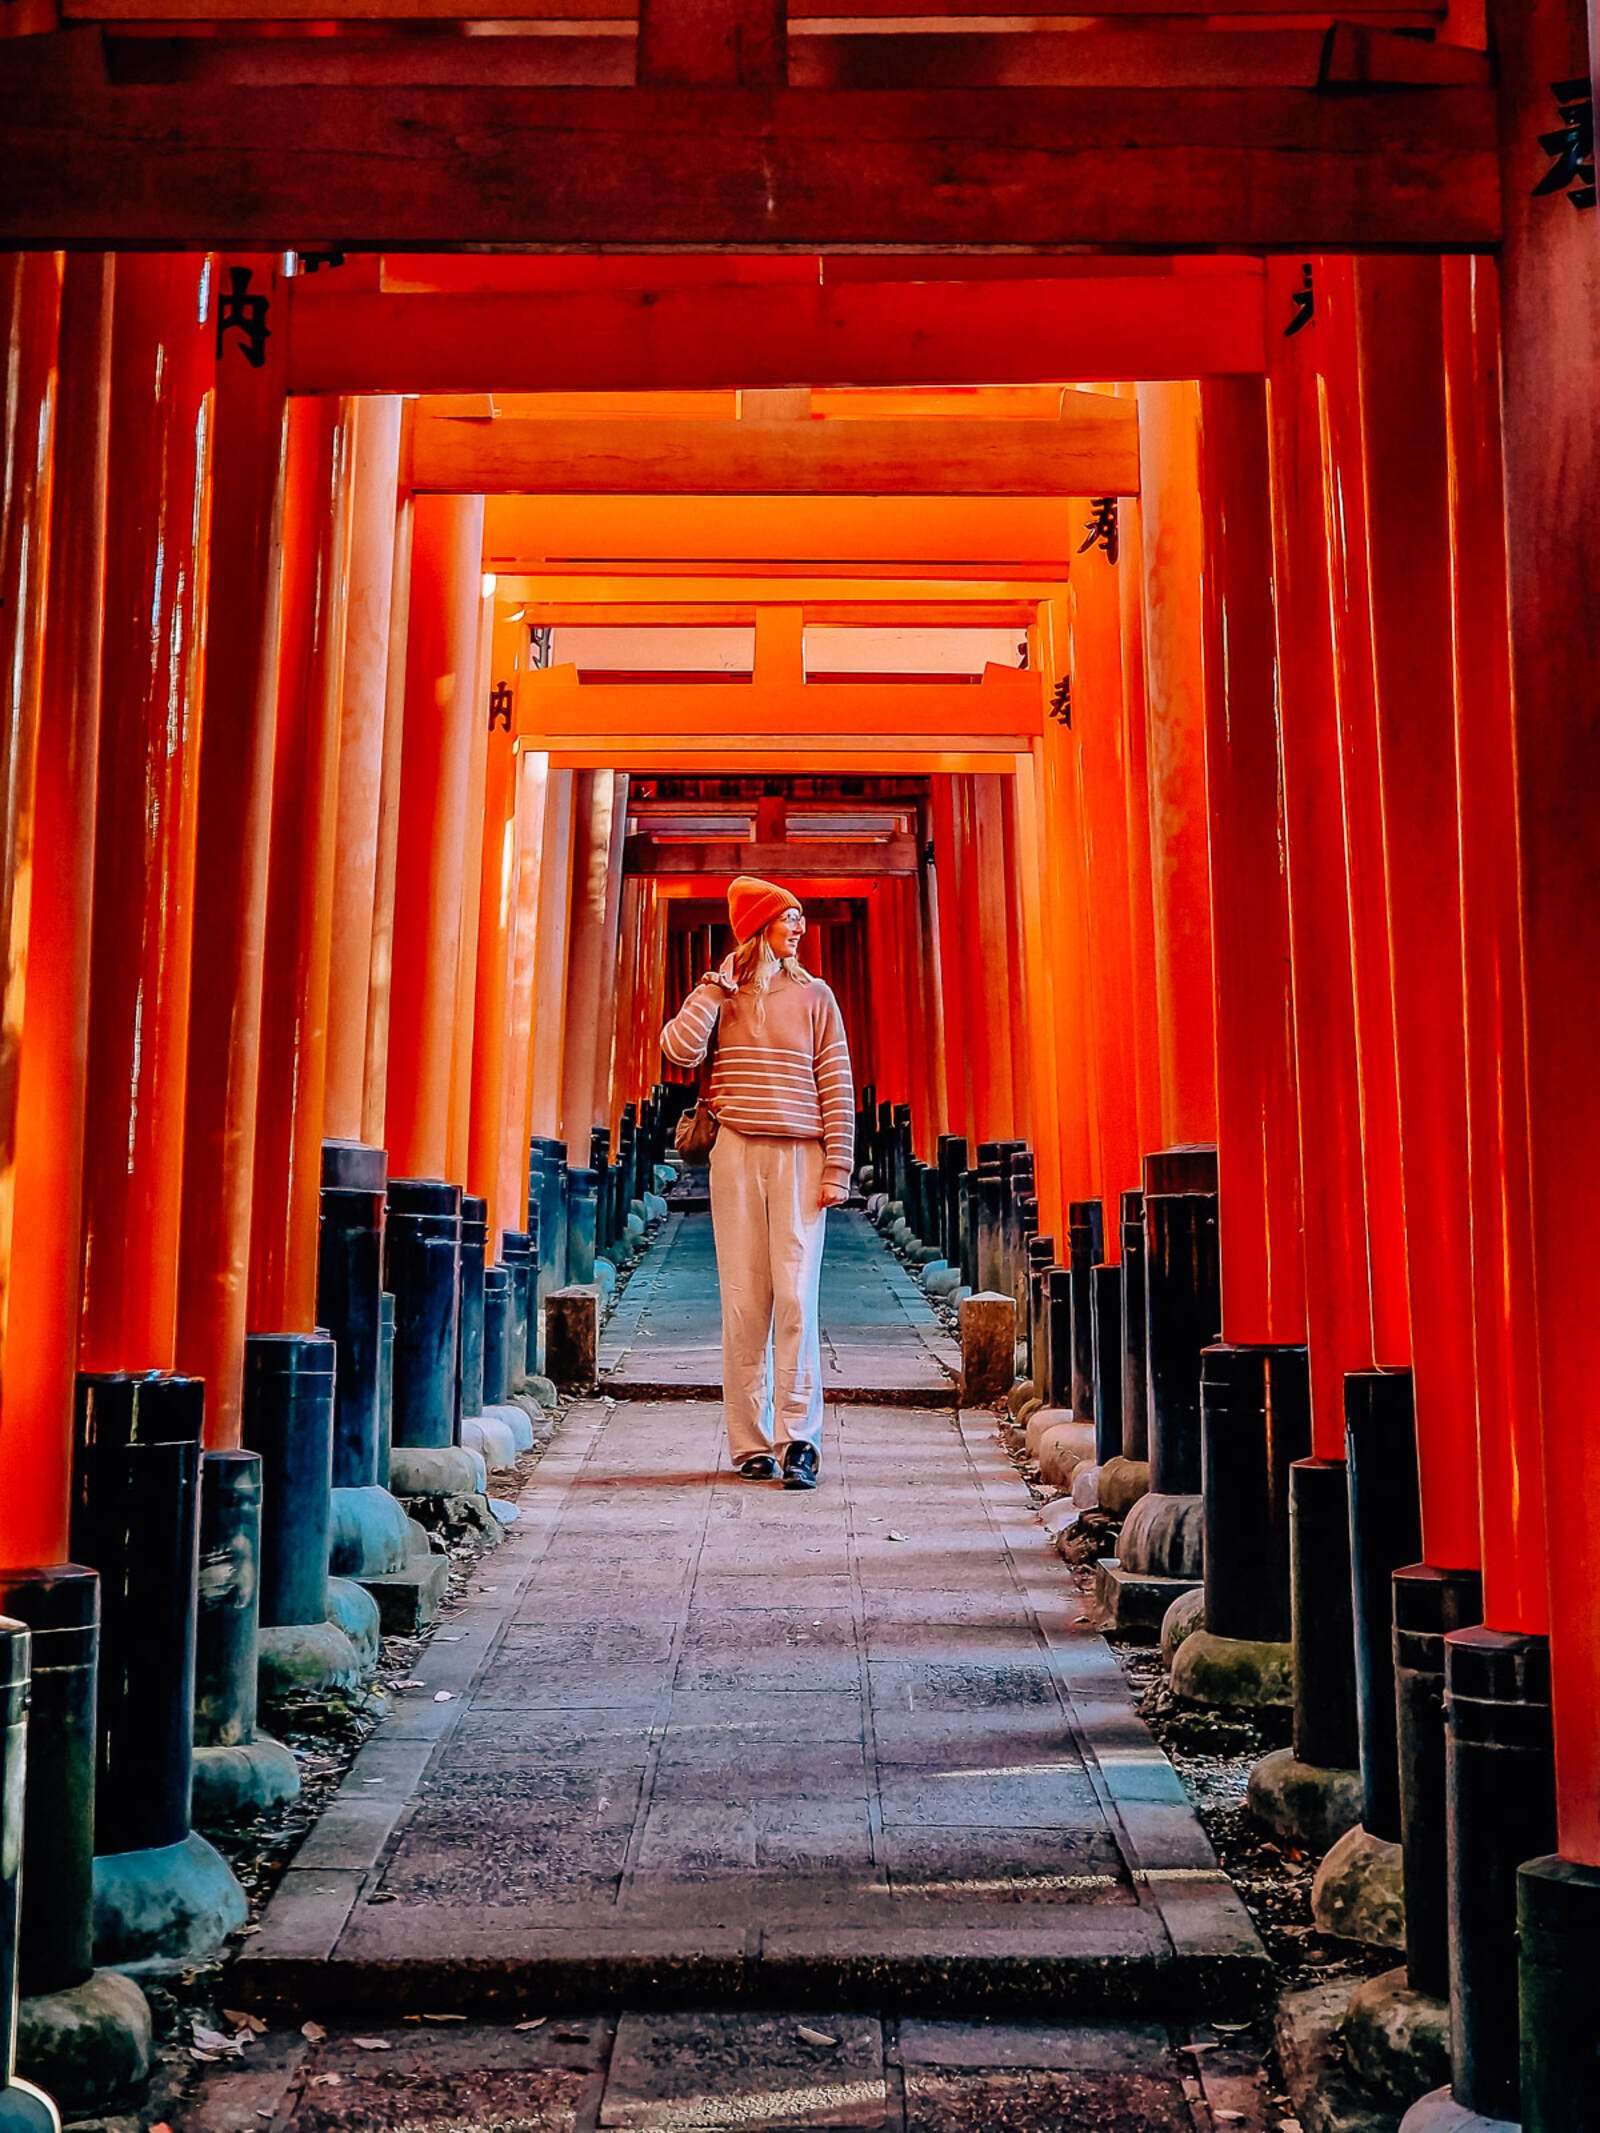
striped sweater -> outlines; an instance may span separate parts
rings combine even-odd
[[[824,1183],[848,1191],[854,1162],[854,1087],[846,1037],[836,997],[822,980],[801,984],[775,973],[765,995],[765,1014],[757,1025],[758,992],[736,989],[726,962],[718,972],[703,979],[662,1032],[662,1051],[677,1066],[691,1068],[703,1061],[714,1029],[721,1020],[708,1097],[719,1120],[739,1133],[772,1138],[821,1139],[825,1150]]]

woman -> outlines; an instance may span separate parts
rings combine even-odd
[[[733,1461],[745,1479],[776,1480],[781,1473],[775,1449],[781,1433],[783,1486],[811,1489],[819,1482],[822,1399],[818,1298],[826,1209],[847,1199],[853,1163],[854,1095],[846,1036],[833,992],[799,965],[798,948],[806,924],[799,898],[779,885],[741,875],[727,892],[736,948],[716,972],[703,978],[661,1034],[664,1054],[681,1068],[700,1065],[716,1032],[709,1102],[720,1126],[710,1159],[712,1217],[722,1301],[724,1410]]]

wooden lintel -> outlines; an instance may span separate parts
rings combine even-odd
[[[874,844],[822,840],[784,841],[773,844],[719,840],[690,843],[665,843],[644,835],[627,838],[624,848],[624,871],[631,874],[657,876],[707,874],[727,876],[745,871],[779,881],[804,872],[828,874],[851,872],[866,876],[898,876],[916,873],[918,864],[916,840],[905,836]]]
[[[113,86],[85,79],[68,34],[19,40],[0,89],[0,250],[59,246],[422,249],[472,245],[539,250],[667,248],[1113,250],[1485,249],[1500,230],[1495,105],[1487,88],[1151,91],[1003,89],[862,92],[792,89],[585,89]]]
[[[479,421],[421,415],[411,433],[409,483],[419,493],[489,494],[763,496],[815,495],[1066,496],[1132,495],[1138,492],[1137,416],[1133,401],[1082,396],[1082,407],[1053,422],[827,420],[807,422],[604,421],[563,423],[515,419]]]
[[[933,680],[915,683],[846,682],[826,685],[786,682],[739,685],[656,682],[645,684],[580,684],[575,668],[568,666],[524,674],[518,687],[517,731],[542,746],[628,736],[637,742],[685,735],[693,746],[729,752],[823,735],[871,736],[882,745],[906,736],[937,736],[947,744],[1026,743],[1043,728],[1040,675],[990,666],[979,684]]]
[[[770,285],[674,283],[671,260],[662,259],[649,287],[563,289],[511,294],[398,295],[338,289],[327,275],[290,283],[288,377],[293,392],[494,391],[501,392],[960,383],[976,385],[1113,377],[1172,379],[1261,370],[1264,362],[1264,278],[1250,265],[1203,277],[1128,274],[1052,279],[1042,262],[1039,280],[823,281]]]
[[[638,81],[650,85],[705,86],[774,86],[786,81],[787,10],[784,0],[639,0]]]

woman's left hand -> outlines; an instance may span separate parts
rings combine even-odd
[[[849,1197],[847,1188],[825,1183],[819,1193],[819,1209],[824,1211],[831,1207],[843,1205]]]

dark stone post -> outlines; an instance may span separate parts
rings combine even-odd
[[[331,1512],[331,1461],[336,1358],[333,1341],[321,1335],[270,1334],[249,1336],[246,1346],[242,1433],[247,1448],[261,1454],[261,1509],[260,1624],[266,1628],[296,1627],[328,1621],[328,1547]]]
[[[1297,1460],[1290,1469],[1291,1609],[1296,1660],[1293,1741],[1296,1760],[1319,1768],[1354,1771],[1358,1761],[1347,1476],[1344,1461],[1313,1458]]]
[[[1352,1561],[1356,1687],[1363,1800],[1362,1825],[1370,1836],[1394,1844],[1401,1840],[1393,1601],[1395,1571],[1416,1561],[1421,1551],[1419,1476],[1410,1371],[1373,1371],[1345,1375],[1346,1458]]]
[[[502,1261],[511,1283],[508,1334],[508,1390],[519,1390],[529,1375],[536,1372],[539,1362],[534,1303],[538,1274],[536,1242],[532,1233],[507,1231],[502,1236]]]
[[[392,1179],[389,1184],[385,1263],[385,1284],[395,1297],[392,1443],[401,1447],[443,1448],[454,1443],[461,1237],[461,1191],[456,1185],[434,1180]]]
[[[1444,1703],[1446,1638],[1453,1632],[1476,1625],[1482,1615],[1481,1574],[1476,1570],[1445,1570],[1421,1562],[1398,1570],[1393,1579],[1400,1792],[1406,1914],[1406,1965],[1411,1986],[1442,1999],[1450,1990]]]
[[[1202,1489],[1205,1538],[1205,1625],[1212,1635],[1284,1643],[1291,1635],[1289,1490],[1292,1465],[1309,1454],[1312,1439],[1308,1350],[1298,1345],[1215,1345],[1201,1356]]]
[[[386,1156],[382,1150],[351,1141],[330,1140],[323,1143],[316,1319],[334,1340],[338,1361],[333,1460],[334,1487],[369,1487],[378,1481],[379,1382],[384,1204],[387,1181]]]
[[[1092,1268],[1104,1253],[1102,1202],[1094,1200],[1068,1203],[1068,1266],[1071,1279],[1072,1311],[1072,1359],[1071,1406],[1076,1417],[1089,1421],[1095,1412],[1093,1336]]]
[[[1202,1350],[1218,1341],[1221,1317],[1214,1148],[1176,1148],[1146,1158],[1144,1188],[1145,1240],[1145,1321],[1152,1494],[1195,1495],[1200,1490],[1199,1361]]]
[[[1117,1264],[1097,1264],[1091,1270],[1092,1370],[1097,1464],[1122,1455],[1124,1431],[1121,1322],[1122,1270]]]
[[[1122,1453],[1129,1460],[1144,1462],[1149,1456],[1145,1299],[1144,1224],[1144,1197],[1141,1189],[1121,1193],[1122,1255],[1121,1259]]]
[[[17,1971],[24,1995],[54,1994],[83,1984],[93,1972],[94,1779],[100,1584],[96,1572],[71,1563],[50,1568],[0,1573],[0,1614],[27,1625],[34,1655],[22,1852],[22,1898]]]
[[[61,2121],[53,2103],[40,2091],[15,2077],[16,2033],[19,1990],[17,1963],[20,1879],[24,1845],[24,1797],[30,1669],[30,1636],[23,1624],[0,1617],[0,2130],[10,2133],[60,2133]]]
[[[498,1265],[485,1269],[483,1289],[484,1319],[482,1362],[482,1395],[485,1408],[504,1404],[508,1396],[511,1321],[513,1313],[512,1277],[508,1266]]]
[[[460,1415],[480,1416],[484,1403],[484,1287],[487,1244],[487,1202],[481,1197],[464,1193],[461,1204],[460,1295]]]
[[[570,1169],[568,1173],[567,1252],[568,1287],[582,1287],[593,1283],[596,1252],[596,1215],[598,1179],[593,1169]]]

